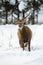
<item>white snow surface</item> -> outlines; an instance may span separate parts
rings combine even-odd
[[[9,24],[11,25],[6,24],[8,25],[0,25],[0,65],[43,65],[43,25],[28,25],[26,26],[30,27],[31,31],[32,29],[32,34],[31,47],[31,51],[29,52],[26,48],[23,52],[22,48],[20,48],[19,43],[18,36],[17,38],[18,25]]]

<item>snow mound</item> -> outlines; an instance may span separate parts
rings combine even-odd
[[[4,25],[6,26],[3,25],[1,26],[0,27],[0,49],[5,49],[3,50],[10,48],[11,47],[12,48],[16,47],[15,48],[19,47],[19,44],[17,34],[17,30],[18,26],[12,25]]]
[[[35,48],[41,49],[40,48],[42,49],[43,47],[43,25],[39,25],[36,29],[35,33],[31,42],[31,46],[33,46]]]

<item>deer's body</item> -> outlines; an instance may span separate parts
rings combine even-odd
[[[32,36],[32,32],[29,27],[25,26],[21,27],[20,26],[18,30],[18,34],[19,42],[22,49],[23,47],[23,51],[25,46],[26,47],[28,44],[28,49],[30,52],[30,43]]]
[[[26,24],[26,17],[25,17],[21,20],[17,18],[15,18],[15,22],[19,25],[18,34],[17,32],[18,35],[20,47],[24,49],[23,50],[25,49],[23,48],[28,46],[28,50],[30,51],[30,44],[32,36],[32,32],[30,28],[29,27],[24,25],[25,22]]]

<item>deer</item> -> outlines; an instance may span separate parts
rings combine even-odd
[[[25,47],[28,47],[29,52],[30,51],[30,47],[32,36],[32,32],[30,28],[27,26],[23,24],[26,22],[26,18],[24,18],[21,20],[17,18],[15,18],[15,22],[17,23],[19,28],[18,29],[17,35],[19,40],[20,47],[24,50],[25,50]]]

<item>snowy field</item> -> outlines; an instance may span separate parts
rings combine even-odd
[[[9,25],[0,25],[0,65],[43,65],[43,25],[26,25],[29,26],[32,31],[32,35],[31,46],[31,51],[29,52],[26,48],[23,52],[22,48],[20,48],[18,39],[17,34],[18,26],[16,25],[11,24]]]

